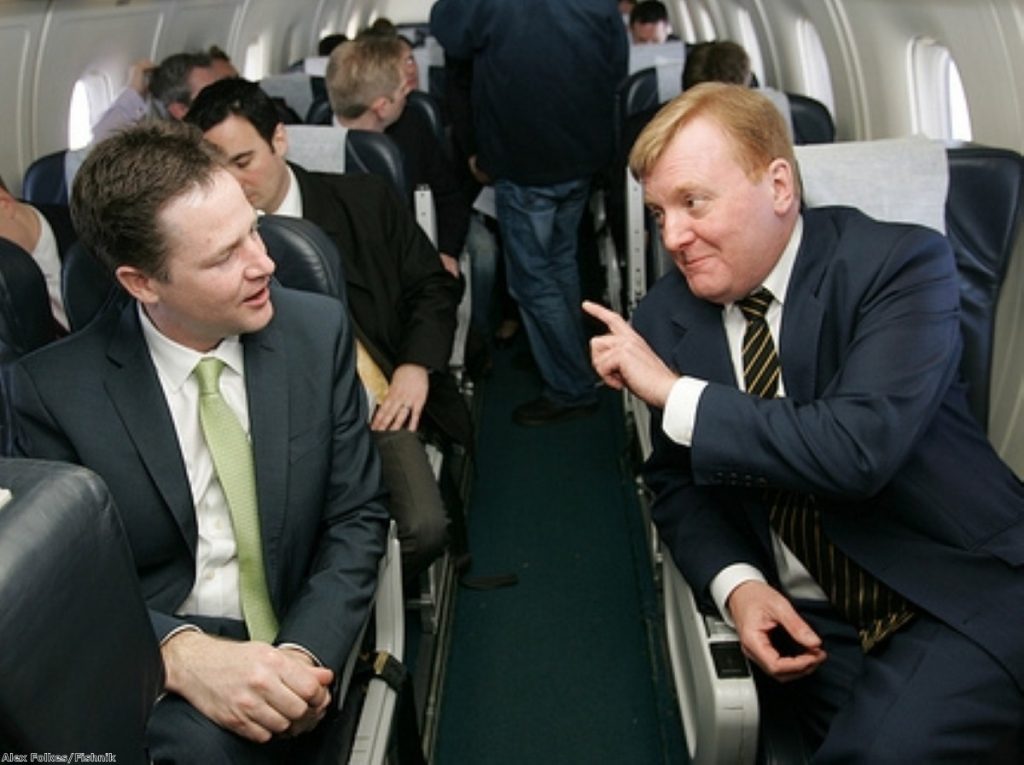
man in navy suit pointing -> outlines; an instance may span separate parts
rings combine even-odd
[[[735,624],[745,653],[761,671],[762,687],[784,692],[816,742],[815,762],[891,762],[986,761],[993,751],[1016,753],[1024,708],[1024,487],[997,456],[969,411],[957,371],[961,349],[958,278],[947,240],[921,227],[876,222],[850,207],[802,210],[795,158],[783,121],[769,101],[746,87],[717,84],[693,88],[661,111],[638,138],[629,161],[678,269],[657,282],[636,312],[633,329],[616,314],[589,303],[584,308],[607,324],[610,333],[592,340],[592,363],[608,385],[627,387],[652,407],[653,453],[644,475],[657,497],[652,512],[664,540],[698,598]]]

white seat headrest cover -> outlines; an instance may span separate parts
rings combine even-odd
[[[923,137],[903,138],[796,146],[795,150],[803,185],[803,196],[807,206],[840,205],[852,206],[879,220],[920,224],[945,234],[945,206],[949,181],[947,156],[943,143]]]

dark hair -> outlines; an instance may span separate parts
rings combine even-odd
[[[2,177],[0,177],[0,189],[5,190],[3,191],[8,191],[8,188],[4,182]]]
[[[318,44],[318,56],[329,56],[336,47],[348,39],[346,35],[341,33],[332,33],[321,38]]]
[[[221,79],[209,85],[197,95],[184,119],[188,122],[195,125],[204,133],[219,124],[232,115],[240,117],[250,122],[263,139],[270,145],[277,126],[281,121],[279,113],[272,99],[256,83],[240,78]]]
[[[632,7],[630,14],[630,25],[664,22],[669,22],[667,7],[659,0],[643,0]]]
[[[698,43],[688,52],[682,76],[682,85],[683,91],[702,82],[713,81],[744,85],[749,85],[751,80],[750,58],[742,46],[732,41],[720,41]]]
[[[174,121],[153,119],[144,121],[117,133],[96,145],[90,152],[75,177],[70,204],[73,223],[81,241],[112,273],[120,265],[130,265],[158,279],[166,279],[168,243],[158,220],[159,213],[173,200],[197,188],[210,188],[218,170],[223,167],[223,156],[216,147],[206,141],[195,126]]]
[[[209,47],[207,51],[207,56],[212,60],[218,60],[230,63],[230,58],[226,52],[222,48],[215,44]]]
[[[151,95],[166,107],[173,103],[179,103],[188,107],[192,100],[188,79],[193,69],[210,67],[212,62],[209,54],[185,52],[171,55],[162,61],[152,72],[149,87]]]

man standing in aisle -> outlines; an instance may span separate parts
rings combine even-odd
[[[588,202],[592,175],[607,166],[612,157],[615,89],[626,75],[628,43],[620,16],[614,3],[598,0],[439,0],[431,9],[431,31],[451,56],[473,60],[472,97],[479,170],[494,181],[498,218],[503,239],[510,292],[518,302],[543,385],[540,397],[519,406],[512,416],[520,425],[537,426],[585,415],[597,410],[596,380],[587,359],[580,301],[580,282],[577,258],[579,225]]]

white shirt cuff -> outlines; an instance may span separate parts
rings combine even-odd
[[[747,581],[755,581],[766,582],[765,578],[757,568],[745,563],[738,563],[727,566],[715,576],[709,587],[711,596],[724,620],[731,627],[735,626],[726,604],[732,591],[741,584]]]
[[[686,376],[682,376],[674,384],[668,396],[664,410],[662,425],[663,432],[674,442],[687,447],[691,446],[697,408],[701,396],[708,383],[704,380]]]

